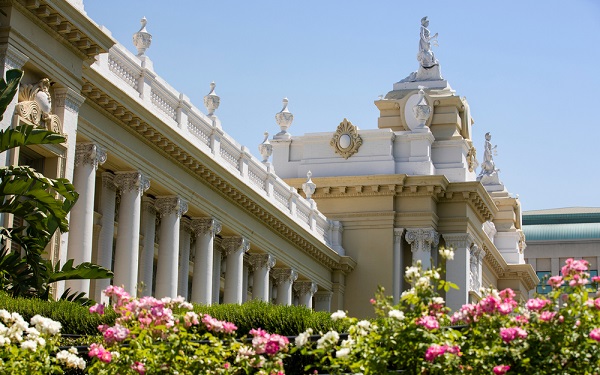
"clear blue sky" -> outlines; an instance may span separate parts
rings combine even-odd
[[[420,18],[429,15],[431,33],[439,32],[439,47],[433,49],[441,65],[443,75],[458,95],[467,97],[475,121],[473,140],[481,158],[485,132],[491,132],[499,151],[495,159],[502,180],[511,194],[519,194],[524,210],[577,206],[600,207],[600,2],[593,0],[545,1],[376,1],[214,1],[84,0],[86,13],[97,23],[111,30],[113,37],[133,51],[132,36],[139,28],[141,16],[146,16],[153,42],[147,53],[154,63],[155,71],[176,89],[190,97],[194,104],[203,109],[202,98],[209,92],[209,83],[214,80],[222,103],[217,112],[225,131],[256,154],[265,130],[273,134],[279,131],[273,116],[281,109],[281,99],[288,96],[295,119],[289,130],[294,136],[310,132],[333,131],[344,117],[363,129],[377,128],[378,111],[372,101],[392,90],[392,85],[416,69]]]

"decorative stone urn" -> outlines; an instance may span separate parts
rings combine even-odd
[[[273,151],[272,146],[268,139],[269,133],[265,131],[264,134],[265,137],[263,141],[258,147],[258,149],[263,159],[262,162],[266,164]]]
[[[291,139],[291,134],[287,132],[288,129],[291,125],[293,121],[294,116],[288,109],[288,99],[284,97],[283,102],[283,107],[281,111],[275,115],[276,121],[281,130],[281,131],[274,136],[274,139]]]
[[[208,112],[208,116],[213,116],[216,109],[218,109],[220,102],[220,97],[215,93],[215,89],[216,85],[214,81],[210,84],[211,91],[204,97],[204,104]]]
[[[133,43],[136,48],[138,52],[137,56],[142,56],[145,52],[150,46],[152,41],[152,35],[147,32],[146,27],[147,21],[145,17],[140,20],[142,26],[141,26],[140,30],[133,35]]]
[[[312,196],[314,193],[316,189],[316,184],[312,182],[311,177],[313,172],[309,171],[308,170],[307,177],[307,181],[301,185],[306,197],[307,200],[312,201]]]
[[[424,86],[419,86],[418,100],[416,105],[412,108],[414,116],[418,121],[418,126],[411,130],[418,132],[425,132],[429,130],[426,124],[431,114],[431,107],[429,106],[425,97]]]

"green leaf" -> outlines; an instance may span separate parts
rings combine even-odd
[[[53,272],[48,279],[48,283],[52,283],[58,281],[80,279],[101,279],[112,278],[114,274],[110,271],[98,265],[88,262],[82,263],[75,267],[73,267],[73,259],[69,259],[61,269],[59,272]]]
[[[23,71],[16,69],[11,69],[6,72],[6,81],[2,78],[0,78],[0,121],[6,109],[14,97],[18,90],[20,81],[23,76]]]
[[[3,152],[9,149],[22,146],[46,144],[56,144],[65,142],[65,137],[59,134],[44,129],[36,128],[31,125],[21,125],[14,128],[10,128],[0,131],[0,152]]]

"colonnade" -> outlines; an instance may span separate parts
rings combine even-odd
[[[151,182],[143,172],[135,171],[102,172],[97,211],[99,215],[97,241],[94,245],[94,206],[97,168],[107,159],[106,152],[93,143],[81,143],[76,146],[77,156],[74,173],[74,186],[81,196],[71,212],[68,253],[66,257],[75,259],[75,264],[92,261],[95,248],[95,263],[114,271],[113,285],[123,286],[132,296],[153,294],[156,298],[186,296],[193,302],[207,305],[218,303],[221,291],[223,303],[244,303],[248,298],[288,305],[295,303],[313,308],[313,296],[318,292],[317,284],[307,280],[298,280],[298,271],[277,264],[275,256],[265,253],[250,253],[250,241],[242,236],[219,235],[223,225],[214,217],[187,217],[188,203],[178,194],[152,197],[143,194],[149,189]],[[107,302],[100,292],[112,283],[108,279],[95,281],[95,287],[91,289],[89,280],[75,280],[67,282],[67,287],[91,295],[95,300]],[[329,310],[331,292],[320,292],[317,304],[319,310]]]

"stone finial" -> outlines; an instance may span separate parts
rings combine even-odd
[[[143,17],[140,22],[141,22],[141,26],[140,30],[133,35],[133,43],[136,48],[138,52],[137,56],[141,56],[144,55],[146,50],[150,47],[152,40],[152,35],[146,31],[147,18]]]
[[[207,109],[208,113],[208,116],[214,116],[214,113],[216,109],[218,109],[220,102],[220,97],[215,93],[215,89],[216,85],[214,81],[210,84],[211,91],[204,97],[204,104]]]
[[[291,126],[294,117],[292,113],[288,109],[288,99],[284,97],[283,102],[283,106],[282,110],[275,115],[276,122],[280,128],[282,130],[274,136],[274,139],[287,139],[291,138],[291,134],[287,132],[288,128]]]
[[[314,193],[316,189],[316,184],[312,182],[311,177],[313,172],[309,171],[308,170],[307,177],[307,181],[301,185],[306,197],[307,200],[312,201],[312,196]]]
[[[412,109],[415,117],[419,123],[415,128],[410,130],[421,132],[428,131],[426,124],[431,114],[431,108],[427,102],[424,91],[425,87],[420,85],[418,86],[419,90],[417,103]]]
[[[262,143],[258,146],[258,149],[263,159],[262,162],[264,163],[268,163],[268,159],[272,154],[272,150],[273,152],[272,146],[268,139],[269,134],[266,130],[264,133],[264,139]]]

